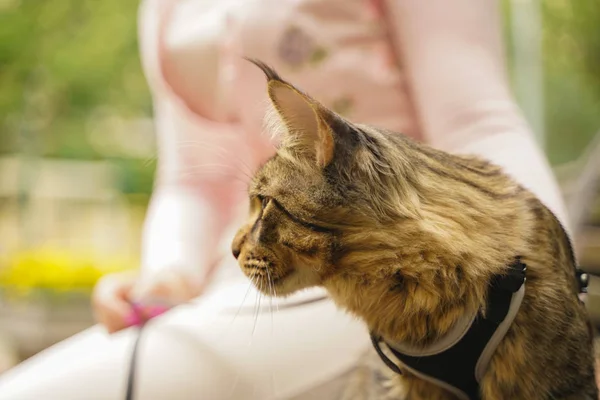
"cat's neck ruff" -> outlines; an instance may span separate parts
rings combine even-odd
[[[373,345],[384,362],[394,371],[400,374],[405,370],[453,393],[461,400],[479,399],[479,386],[482,378],[497,347],[508,331],[518,312],[524,297],[526,265],[518,259],[510,267],[508,274],[495,277],[491,282],[485,312],[479,310],[463,315],[445,335],[429,345],[419,347],[406,343],[399,343],[372,335]],[[388,351],[384,352],[380,345],[382,341]]]
[[[414,356],[428,356],[440,353],[455,345],[468,331],[472,325],[480,310],[474,310],[476,311],[464,315],[456,321],[451,329],[445,334],[437,340],[426,346],[418,346],[408,342],[398,342],[382,336],[382,338],[386,345],[395,350],[407,355]]]

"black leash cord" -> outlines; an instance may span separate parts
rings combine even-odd
[[[399,367],[392,361],[387,357],[383,351],[380,346],[381,338],[371,333],[370,335],[372,343],[377,353],[385,364],[393,371],[399,375],[403,375],[403,374]]]
[[[139,326],[138,336],[136,338],[134,342],[133,349],[131,355],[128,374],[126,391],[125,400],[134,400],[134,394],[135,378],[137,367],[137,357],[138,350],[145,325],[145,323]],[[326,299],[325,295],[317,298],[302,301],[289,305],[283,305],[278,309],[291,308],[309,304],[321,301]],[[232,315],[240,311],[233,308],[231,311],[230,309]]]
[[[144,325],[141,325],[139,329],[138,335],[135,339],[131,356],[127,381],[127,387],[126,391],[125,400],[134,400],[134,394],[135,378],[137,363],[137,356],[139,345],[141,341]]]

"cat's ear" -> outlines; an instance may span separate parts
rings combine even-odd
[[[282,147],[292,149],[297,155],[313,157],[319,167],[325,167],[332,161],[334,153],[334,133],[328,123],[331,119],[332,113],[317,102],[290,84],[281,79],[273,69],[260,61],[248,59],[259,67],[266,75],[268,82],[268,94],[274,108],[284,126]]]
[[[293,148],[300,152],[314,157],[318,166],[325,167],[332,161],[335,147],[333,131],[327,122],[328,116],[328,110],[321,106],[289,84],[281,81],[271,80],[268,85],[268,91],[269,97],[281,119],[285,127],[284,136],[284,146]]]

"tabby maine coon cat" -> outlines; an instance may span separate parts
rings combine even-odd
[[[249,219],[236,235],[231,249],[244,273],[267,295],[285,296],[310,286],[324,286],[335,303],[363,320],[371,331],[390,342],[424,346],[444,336],[464,314],[477,312],[485,303],[491,276],[504,273],[514,258],[520,255],[527,267],[526,293],[514,321],[494,353],[480,383],[482,399],[597,399],[591,331],[586,311],[579,299],[571,246],[568,237],[556,218],[535,196],[508,177],[498,167],[476,158],[451,155],[414,142],[403,136],[347,121],[280,78],[276,72],[259,61],[253,61],[267,75],[269,96],[279,123],[271,124],[282,140],[276,155],[259,169],[248,188],[251,205]],[[410,399],[454,399],[454,395],[411,374],[392,375],[391,386],[401,393],[410,392]]]

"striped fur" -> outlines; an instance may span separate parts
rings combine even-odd
[[[503,273],[515,256],[520,256],[528,266],[526,297],[512,327],[497,349],[482,383],[483,399],[568,399],[597,398],[591,333],[588,317],[577,296],[572,251],[568,238],[556,218],[533,194],[516,183],[496,166],[477,158],[452,155],[427,147],[401,135],[348,122],[280,78],[278,74],[261,62],[255,62],[267,76],[270,97],[278,114],[282,141],[278,153],[257,172],[250,186],[251,212],[247,223],[238,231],[232,247],[241,267],[263,293],[280,297],[310,286],[324,286],[337,305],[362,319],[370,330],[392,341],[425,346],[447,333],[462,314],[484,307],[490,276]],[[448,399],[452,396],[408,374],[402,377],[391,377],[390,399]]]

